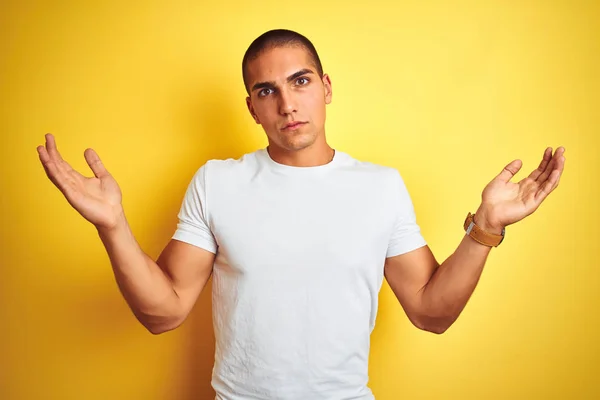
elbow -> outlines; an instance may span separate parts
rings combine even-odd
[[[424,331],[439,335],[443,334],[451,325],[437,325],[435,326],[428,326],[423,329]]]
[[[410,318],[413,325],[419,329],[427,332],[435,334],[440,335],[446,332],[453,324],[456,318],[447,316],[421,316],[417,318]]]
[[[173,330],[179,327],[183,322],[184,318],[174,317],[161,317],[150,315],[140,315],[136,315],[138,320],[144,327],[149,332],[154,335],[159,335]]]
[[[144,326],[148,331],[149,332],[154,335],[159,335],[170,331],[176,328],[171,327],[152,325],[148,325],[144,324]]]
[[[155,335],[159,335],[173,330],[177,328],[182,324],[180,323],[164,324],[157,324],[143,323],[143,325],[151,334]]]

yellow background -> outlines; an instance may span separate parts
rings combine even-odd
[[[254,38],[268,29],[283,27],[299,31],[312,39],[333,82],[333,102],[328,108],[327,135],[332,146],[361,159],[399,168],[409,188],[423,232],[439,262],[451,254],[462,238],[464,216],[478,206],[483,187],[509,162],[518,157],[525,163],[518,180],[537,167],[545,146],[566,146],[567,163],[560,185],[534,215],[508,228],[505,242],[492,252],[479,285],[459,320],[441,337],[413,328],[387,285],[382,288],[380,313],[372,340],[370,385],[379,400],[419,399],[599,399],[599,216],[600,12],[599,2],[567,1],[368,1],[225,1],[135,2],[120,1],[66,2],[3,1],[0,10],[1,253],[0,302],[0,399],[210,399],[210,376],[213,348],[209,288],[202,294],[192,315],[180,329],[153,337],[136,321],[118,291],[106,254],[94,228],[75,212],[45,176],[35,151],[47,131],[55,134],[64,158],[89,176],[83,155],[85,147],[95,148],[120,184],[129,221],[142,249],[156,258],[173,233],[182,196],[191,176],[206,159],[236,157],[266,145],[265,135],[246,110],[240,69],[243,52]]]

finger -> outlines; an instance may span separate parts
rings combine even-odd
[[[556,183],[557,187],[560,182],[561,177],[564,170],[564,166],[566,162],[566,160],[564,156],[563,156],[558,160],[560,161],[560,165],[559,170],[560,171],[557,182]]]
[[[560,175],[560,170],[556,169],[552,171],[552,172],[547,180],[543,184],[533,198],[537,206],[557,187]]]
[[[529,176],[530,179],[536,180],[539,176],[541,174],[544,172],[552,158],[552,147],[549,147],[545,149],[542,161],[541,160],[540,164],[537,169],[534,170]]]
[[[45,147],[41,145],[37,147],[38,156],[48,178],[52,180],[52,178],[49,170],[46,164],[48,163],[50,159]]]
[[[41,162],[44,164],[50,160],[48,153],[46,149],[43,145],[39,145],[37,148],[37,151]]]
[[[97,153],[93,149],[89,148],[84,151],[84,156],[89,166],[97,178],[101,178],[110,174],[107,171],[99,157]]]
[[[563,154],[565,150],[563,146],[557,148],[550,162],[543,172],[536,178],[536,181],[541,184],[541,183],[545,182],[556,167],[557,163],[557,161]]]
[[[66,181],[64,171],[59,168],[55,160],[50,157],[47,150],[44,146],[38,146],[37,148],[40,160],[41,161],[47,176],[58,189],[64,192],[66,185]]]
[[[54,136],[49,133],[45,135],[46,141],[46,147],[47,151],[51,158],[58,160],[63,160],[57,148]]]
[[[46,150],[49,155],[50,159],[54,160],[58,169],[65,173],[74,173],[79,177],[83,178],[83,176],[73,169],[68,162],[65,161],[60,154],[57,148],[55,139],[52,134],[49,133],[45,135],[46,139]]]
[[[555,167],[546,181],[541,185],[539,190],[535,193],[534,200],[539,203],[545,199],[558,185],[564,169],[565,160],[566,161],[564,156],[560,156],[557,160]]]
[[[558,175],[554,184],[553,190],[557,187],[560,181],[564,168],[565,162],[566,160],[564,156],[559,156],[561,157],[558,157],[554,171],[558,171]],[[549,180],[552,176],[552,173],[551,174]]]
[[[522,164],[521,160],[518,159],[514,160],[505,166],[504,169],[500,172],[496,178],[504,182],[509,182],[512,177],[521,169],[522,165]]]
[[[55,176],[56,176],[58,172],[56,168],[55,162],[50,157],[46,148],[46,147],[40,145],[37,148],[39,158],[48,177],[52,182],[56,184],[55,180]]]

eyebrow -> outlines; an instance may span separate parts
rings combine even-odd
[[[305,68],[304,68],[287,77],[286,81],[289,82],[294,80],[303,75],[310,74],[314,74],[314,73],[311,69]],[[275,82],[269,81],[265,82],[259,82],[252,86],[251,92],[261,88],[271,88],[276,86]]]

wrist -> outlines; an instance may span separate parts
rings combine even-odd
[[[476,212],[473,219],[474,223],[481,229],[489,233],[498,235],[502,234],[504,227],[490,215],[494,215],[492,214],[489,209],[481,205]]]
[[[127,220],[125,216],[124,210],[122,206],[118,206],[115,210],[114,215],[110,222],[102,224],[95,225],[96,228],[99,234],[104,235],[109,235],[113,233],[121,230],[128,226]]]

